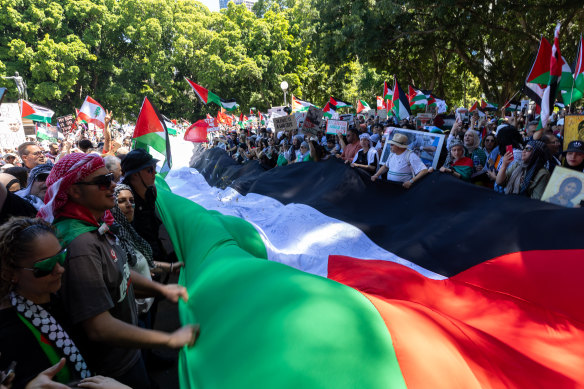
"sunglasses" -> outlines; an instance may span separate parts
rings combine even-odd
[[[524,151],[532,152],[534,149],[531,147],[525,147]]]
[[[57,263],[58,263],[62,266],[64,265],[68,249],[64,248],[56,254],[50,257],[42,259],[34,263],[33,268],[19,267],[24,270],[28,270],[33,272],[33,276],[37,278],[41,278],[47,276],[52,273]]]
[[[77,182],[73,185],[94,185],[98,186],[99,189],[104,191],[109,189],[114,179],[114,174],[112,173],[108,173],[108,174],[97,176],[93,181],[87,182]]]

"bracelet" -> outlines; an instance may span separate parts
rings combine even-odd
[[[171,261],[170,266],[170,272],[174,271],[173,270],[173,264]]]

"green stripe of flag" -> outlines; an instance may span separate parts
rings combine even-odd
[[[181,388],[221,387],[226,388],[358,388],[406,388],[385,322],[373,305],[358,291],[328,279],[309,274],[279,263],[266,260],[266,250],[258,233],[249,223],[237,218],[206,210],[191,201],[158,189],[157,206],[180,259],[184,259],[185,265],[180,277],[180,283],[188,288],[190,301],[179,305],[181,321],[185,324],[198,322],[201,326],[200,337],[193,348],[183,350],[180,355],[179,376]]]

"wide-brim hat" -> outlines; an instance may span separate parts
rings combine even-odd
[[[148,167],[156,165],[159,160],[152,157],[146,150],[142,149],[136,149],[129,152],[125,157],[121,163],[122,174],[126,177]]]
[[[388,142],[400,148],[407,148],[408,146],[409,140],[407,136],[403,134],[399,133],[395,133],[390,141]]]

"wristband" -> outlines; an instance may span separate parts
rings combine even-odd
[[[171,261],[170,266],[170,272],[174,271],[173,270],[173,264]]]

